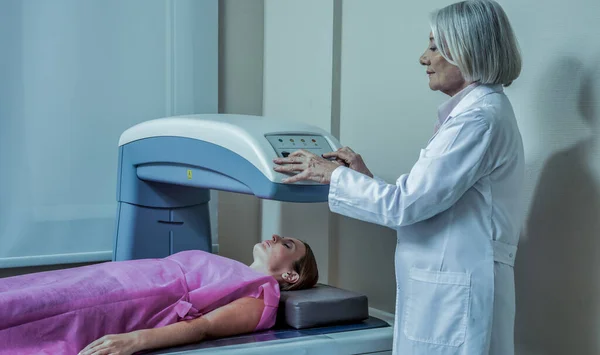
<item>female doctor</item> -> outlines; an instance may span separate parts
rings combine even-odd
[[[332,212],[397,229],[395,264],[397,288],[394,336],[394,354],[513,355],[514,351],[513,334],[515,311],[513,267],[522,219],[521,187],[524,176],[524,157],[522,141],[513,110],[502,88],[511,84],[520,74],[521,60],[516,39],[505,12],[495,1],[469,0],[450,5],[432,14],[429,46],[419,59],[428,74],[430,88],[447,94],[451,98],[439,107],[435,133],[408,174],[401,175],[393,185],[373,176],[360,156],[347,147],[320,157],[303,150],[274,160],[276,171],[293,175],[283,181],[288,184],[307,179],[330,185],[328,202]]]

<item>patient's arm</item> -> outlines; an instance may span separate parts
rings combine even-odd
[[[217,338],[252,332],[258,324],[262,315],[264,304],[263,299],[247,298],[241,298],[227,305],[221,307],[199,318],[189,321],[184,321],[160,328],[144,330],[140,331],[141,339],[145,349],[174,346],[188,343],[197,342],[206,338]]]
[[[110,335],[99,339],[86,347],[80,354],[88,355],[100,353],[104,350],[112,349],[111,354],[131,354],[143,350],[175,346],[197,342],[207,338],[214,338],[230,336],[254,331],[261,318],[264,307],[263,299],[247,298],[241,298],[217,309],[201,317],[188,321],[183,321],[159,328],[142,330],[124,334]]]

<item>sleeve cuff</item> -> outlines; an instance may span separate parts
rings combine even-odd
[[[343,174],[344,170],[349,170],[349,168],[341,166],[335,169],[332,173],[330,181],[330,185],[328,197],[328,201],[330,208],[339,204],[338,197],[340,176]]]
[[[337,212],[336,207],[343,203],[348,203],[348,199],[352,197],[347,192],[344,197],[344,189],[348,187],[346,185],[340,182],[351,180],[351,176],[360,177],[360,179],[371,179],[371,178],[361,173],[344,166],[340,166],[333,171],[330,180],[330,184],[328,198],[328,202],[331,212]],[[384,180],[374,176],[374,179],[380,183],[387,184]]]

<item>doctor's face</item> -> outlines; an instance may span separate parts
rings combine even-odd
[[[426,67],[426,72],[429,78],[429,85],[430,89],[436,91],[438,90],[450,96],[453,96],[468,85],[464,79],[458,67],[448,62],[441,54],[437,48],[432,33],[430,33],[429,46],[420,58],[419,63]]]
[[[255,261],[259,261],[266,266],[269,273],[276,275],[293,269],[293,264],[306,255],[306,248],[303,242],[294,238],[283,238],[278,235],[274,234],[270,240],[266,240],[261,243],[256,244],[254,247],[253,253]]]

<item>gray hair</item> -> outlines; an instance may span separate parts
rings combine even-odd
[[[478,82],[484,84],[502,84],[507,87],[520,75],[522,63],[518,43],[506,14],[500,5],[492,0],[468,0],[449,5],[432,13],[430,23],[435,43],[442,56],[449,62],[459,68],[465,80],[469,82]]]

